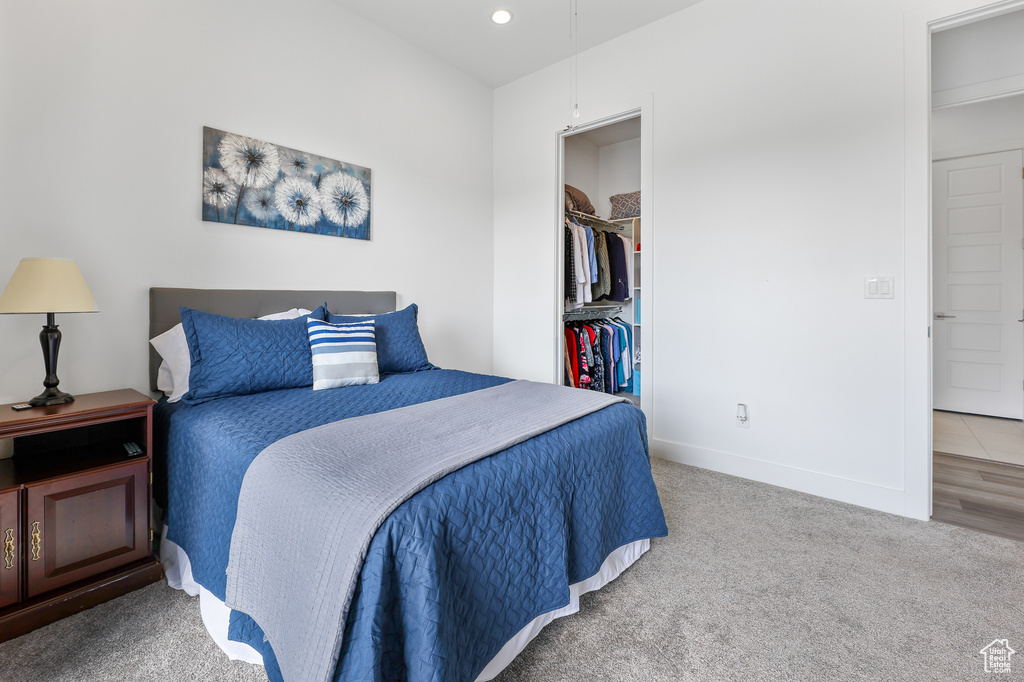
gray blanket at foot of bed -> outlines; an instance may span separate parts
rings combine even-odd
[[[377,529],[394,509],[421,489],[457,469],[624,399],[601,393],[524,381],[516,381],[489,388],[380,413],[347,419],[294,434],[269,445],[250,465],[241,488],[227,571],[226,604],[251,616],[264,631],[277,657],[283,677],[290,682],[329,682],[337,665],[347,613],[365,553]]]

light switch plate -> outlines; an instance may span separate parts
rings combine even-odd
[[[865,277],[864,298],[869,299],[890,299],[894,298],[894,276],[878,276],[874,277]]]

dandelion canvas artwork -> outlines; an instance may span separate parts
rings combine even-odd
[[[204,127],[203,136],[203,193],[202,218],[206,221],[237,224],[368,240],[370,236],[370,169],[283,147],[252,138]]]

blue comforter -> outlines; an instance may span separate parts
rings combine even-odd
[[[610,551],[639,539],[663,536],[668,532],[650,471],[643,412],[622,402],[572,422],[450,474],[410,498],[389,517],[371,543],[350,610],[336,680],[473,680],[510,637],[537,616],[567,604],[569,585],[594,575]],[[336,420],[401,407],[505,383],[508,379],[449,370],[385,376],[379,384],[316,392],[303,388],[226,398],[195,406],[161,403],[157,411],[157,441],[166,447],[168,537],[189,555],[194,579],[223,601],[230,541],[241,483],[249,463],[269,444],[289,434]],[[233,611],[229,636],[261,651],[271,681],[281,679],[271,647],[256,624],[246,615]]]

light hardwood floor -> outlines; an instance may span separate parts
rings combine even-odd
[[[936,452],[1020,465],[1024,465],[1024,422],[1014,420],[940,411],[936,410],[933,414],[933,450]]]
[[[933,508],[932,519],[1017,540],[1024,541],[1024,466],[946,455],[936,452],[933,458]]]

